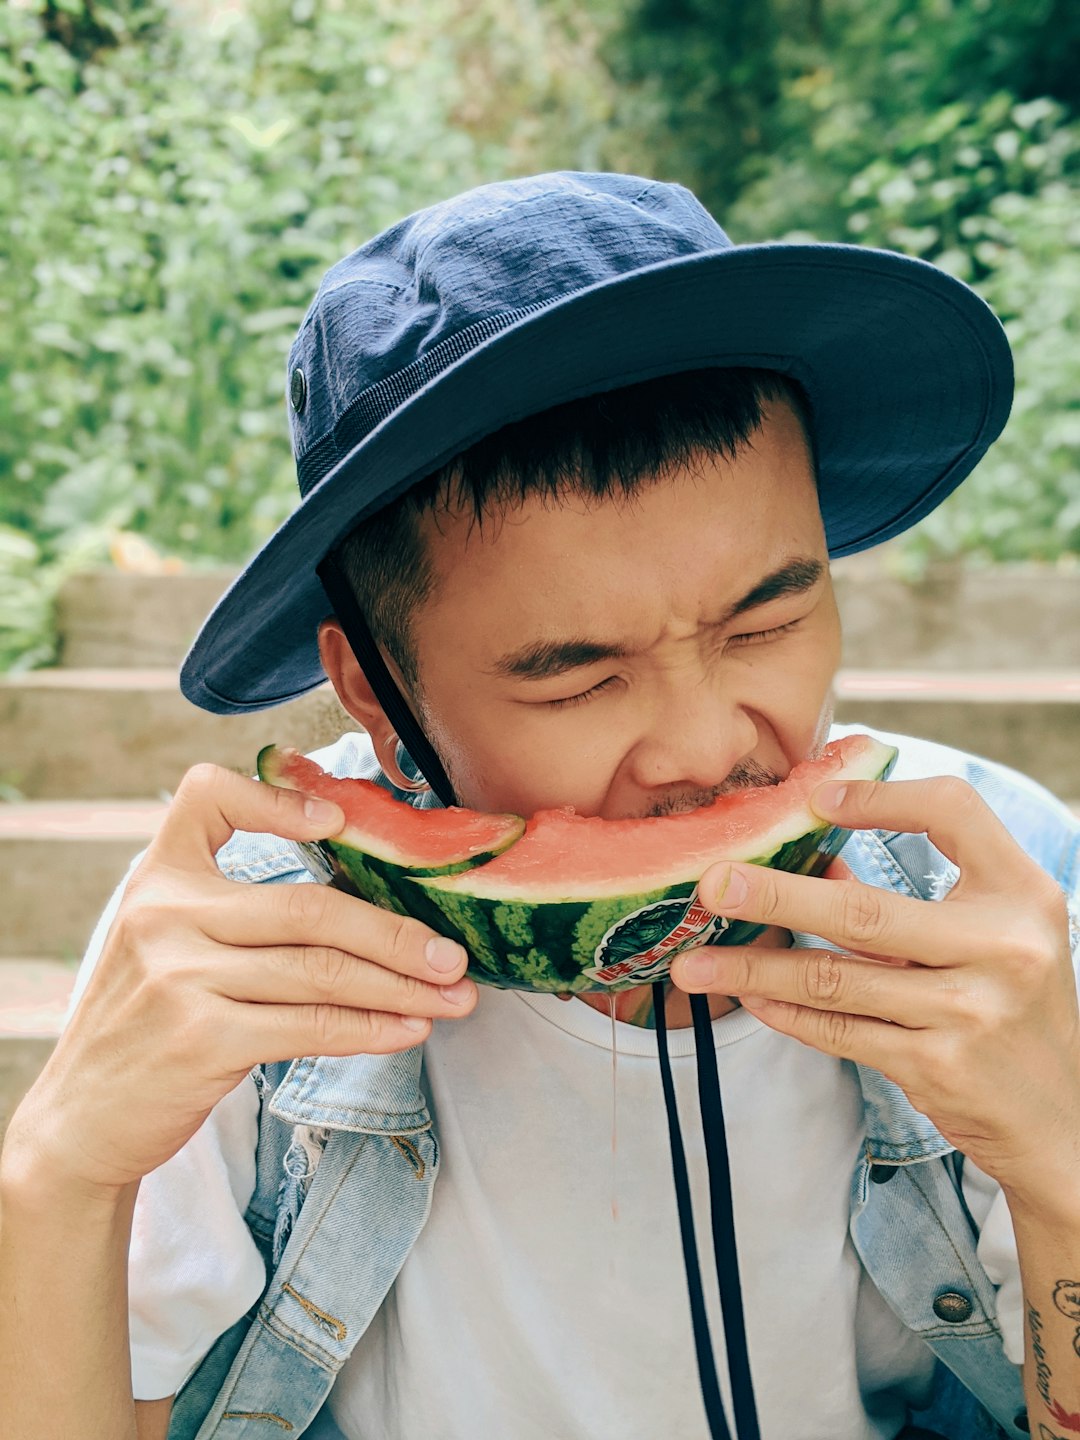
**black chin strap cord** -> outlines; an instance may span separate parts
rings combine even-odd
[[[709,1180],[711,1218],[737,1440],[761,1440],[749,1361],[733,1211],[730,1163],[708,999],[706,995],[691,995],[690,1000],[695,1036],[698,1088]]]
[[[316,571],[352,651],[383,710],[409,755],[443,805],[448,807],[456,804],[453,788],[436,754],[384,661],[347,578],[333,554],[328,554],[317,567]]]
[[[704,1299],[692,1209],[691,1193],[668,1050],[665,1006],[666,998],[663,982],[655,982],[652,987],[660,1069],[667,1117],[672,1166],[698,1370],[703,1400],[712,1440],[732,1440],[724,1412],[716,1370]]]
[[[735,1420],[735,1440],[761,1440],[750,1371],[737,1256],[726,1135],[707,997],[691,996],[691,1008],[695,1032],[699,1096],[709,1178],[711,1222]],[[713,1440],[732,1440],[721,1399],[703,1294],[688,1175],[668,1050],[664,984],[658,981],[652,986],[659,1059],[666,1110],[673,1172],[699,1376],[708,1425]]]

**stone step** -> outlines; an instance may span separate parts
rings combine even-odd
[[[60,1032],[79,966],[74,962],[36,958],[10,957],[0,961],[0,1036],[55,1040]]]
[[[15,1108],[45,1064],[62,1026],[76,973],[76,965],[62,962],[21,958],[0,961],[0,1139]]]
[[[214,716],[195,707],[179,693],[175,670],[69,669],[59,668],[0,677],[0,783],[27,799],[140,798],[174,792],[185,770],[202,759],[251,774],[260,748],[272,742],[314,749],[355,726],[342,711],[329,685],[274,710],[238,716]]]
[[[145,801],[42,802],[0,805],[0,872],[5,878],[5,923],[0,932],[0,957],[29,954],[75,961],[81,958],[95,924],[117,883],[121,880],[132,858],[148,845],[166,810],[163,802]]]
[[[173,670],[56,670],[0,678],[0,783],[28,799],[142,798],[172,793],[187,767],[204,759],[250,774],[260,747],[275,741],[313,750],[353,727],[328,685],[290,704],[250,715],[223,718],[200,711],[180,695]],[[1080,793],[1080,671],[1001,672],[843,671],[837,676],[837,719],[939,740],[1014,765],[1060,793]]]
[[[176,575],[141,575],[107,568],[79,573],[66,580],[58,596],[56,619],[61,641],[59,664],[77,668],[112,667],[159,668],[176,669],[208,613],[235,577],[236,569],[220,568],[209,570],[192,570]]]
[[[874,564],[871,555],[836,561],[832,566],[842,625],[844,666],[854,669],[969,670],[1029,670],[1034,656],[1042,669],[1075,669],[1077,662],[1076,627],[1080,617],[1080,570],[1060,571],[1017,566],[964,571],[951,566],[930,571],[918,584],[884,575]]]
[[[844,629],[844,663],[851,668],[906,667],[927,669],[972,668],[1028,668],[1033,654],[1048,668],[1076,665],[1075,619],[1080,616],[1080,572],[1021,566],[974,570],[934,567],[916,584],[886,574],[878,551],[833,562],[833,573]],[[177,667],[207,614],[236,575],[234,570],[224,568],[157,577],[103,569],[75,575],[65,584],[59,597],[57,619],[62,638],[60,665],[71,667]],[[1075,618],[1072,626],[1061,622],[1069,614]]]
[[[836,720],[937,741],[1006,764],[1039,781],[1060,797],[1080,794],[1080,671],[950,673],[858,671],[840,671],[835,684]]]

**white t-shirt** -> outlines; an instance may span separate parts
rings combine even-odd
[[[443,1154],[430,1218],[380,1312],[339,1375],[329,1404],[347,1440],[472,1440],[481,1435],[513,1435],[516,1440],[694,1440],[707,1434],[698,1385],[654,1033],[618,1023],[617,1148],[612,1155],[613,1086],[610,1018],[577,1001],[483,989],[475,1012],[463,1021],[437,1023],[426,1046],[425,1077]],[[732,1162],[734,1202],[747,1329],[763,1436],[823,1440],[894,1437],[903,1425],[905,1404],[925,1401],[933,1366],[932,1354],[887,1308],[859,1264],[848,1234],[850,1180],[863,1137],[860,1095],[853,1068],[769,1030],[739,1010],[713,1024]],[[257,1100],[249,1079],[223,1101],[191,1143],[143,1182],[136,1209],[130,1268],[134,1394],[147,1400],[175,1392],[214,1340],[252,1305],[265,1283],[262,1262],[241,1218],[253,1188]],[[670,1032],[672,1062],[692,1183],[710,1322],[725,1399],[729,1398],[707,1211],[707,1183],[697,1099],[693,1031]],[[994,1283],[1011,1359],[1022,1361],[1018,1267],[1007,1207],[996,1184],[968,1165],[964,1191],[981,1234],[979,1256]]]

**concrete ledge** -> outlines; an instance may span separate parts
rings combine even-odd
[[[53,670],[0,679],[0,779],[29,799],[137,799],[172,794],[187,768],[204,759],[250,775],[260,748],[273,741],[309,750],[331,742],[355,727],[328,685],[293,703],[250,715],[220,718],[199,710],[180,696],[172,670]],[[837,678],[838,719],[909,733],[981,753],[1025,771],[1061,795],[1080,795],[1080,671],[939,673],[844,670]]]
[[[39,1075],[55,1045],[55,1038],[8,1036],[0,1035],[0,1141],[18,1104]]]
[[[1020,566],[973,570],[945,567],[931,571],[917,584],[883,575],[869,556],[835,562],[832,568],[842,622],[844,664],[849,667],[998,670],[1029,667],[1034,658],[1042,668],[1074,668],[1077,662],[1076,617],[1080,615],[1080,571],[1069,573]]]
[[[17,1037],[55,1040],[60,1032],[77,974],[77,966],[73,963],[40,959],[23,959],[11,958],[0,961],[0,1038]]]
[[[356,725],[341,709],[329,684],[290,704],[243,716],[213,716],[190,704],[179,692],[174,670],[67,670],[56,669],[0,678],[0,779],[28,799],[143,798],[173,793],[186,769],[202,760],[251,774],[260,748],[272,742],[312,749],[329,742]]]
[[[108,666],[177,667],[211,609],[238,573],[234,568],[223,567],[215,570],[193,571],[174,576],[148,576],[107,569],[89,571],[72,576],[63,586],[57,600],[57,621],[62,640],[59,663],[67,667]]]
[[[44,1066],[60,1032],[76,975],[76,966],[37,959],[0,960],[0,1138],[17,1105]]]
[[[28,833],[27,829],[0,836],[0,868],[7,883],[4,926],[0,930],[0,957],[32,955],[76,961],[81,958],[103,908],[132,860],[148,844],[148,836],[95,837],[84,834]],[[6,962],[0,958],[0,977]]]
[[[970,703],[976,707],[989,703],[1001,704],[1067,706],[1080,704],[1080,672],[1064,670],[1015,671],[1011,672],[964,670],[945,672],[843,669],[837,672],[834,688],[837,697],[854,702],[861,700],[954,701]]]
[[[165,801],[118,801],[97,800],[88,802],[48,801],[0,805],[0,842],[34,841],[47,839],[137,842],[144,845],[153,837],[167,809]]]
[[[836,719],[841,723],[861,725],[935,741],[1002,763],[1037,780],[1065,802],[1080,794],[1080,704],[1042,699],[948,694],[854,693],[840,684],[837,688]]]

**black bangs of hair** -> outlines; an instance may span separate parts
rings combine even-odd
[[[533,497],[627,498],[679,469],[690,468],[704,455],[732,459],[760,425],[766,402],[784,400],[799,417],[813,463],[813,424],[808,398],[798,383],[775,371],[744,368],[709,368],[673,374],[574,400],[515,422],[478,441],[351,532],[337,547],[337,556],[376,640],[388,650],[412,688],[420,688],[411,637],[413,611],[431,594],[433,579],[417,521],[427,511],[471,512],[478,524]]]

